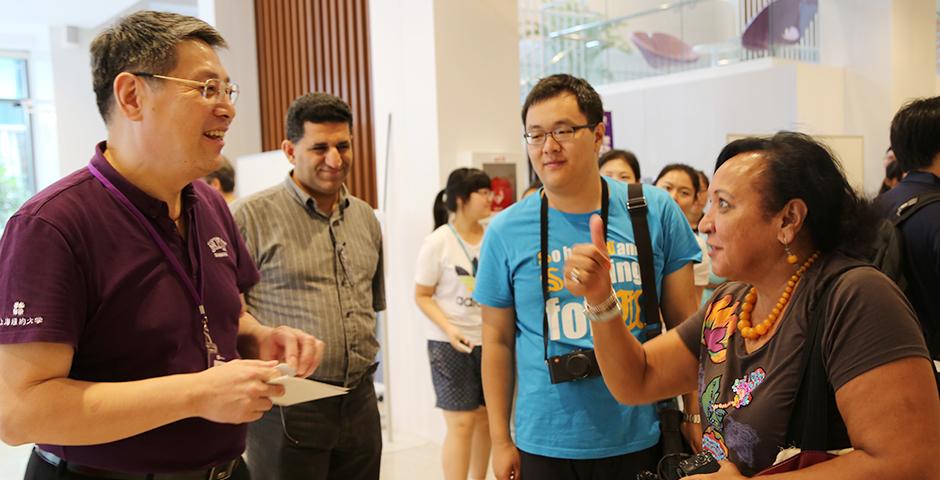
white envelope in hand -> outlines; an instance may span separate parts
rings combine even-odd
[[[267,383],[272,384],[279,384],[285,386],[285,395],[277,397],[271,397],[272,402],[276,405],[283,406],[290,406],[296,404],[344,394],[348,393],[348,388],[340,387],[316,381],[286,375],[271,380]]]

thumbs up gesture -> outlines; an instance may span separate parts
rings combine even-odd
[[[564,271],[566,287],[572,295],[584,297],[589,304],[598,304],[608,298],[612,289],[610,275],[611,262],[607,252],[603,221],[600,216],[595,214],[590,220],[591,243],[575,245],[564,266]]]

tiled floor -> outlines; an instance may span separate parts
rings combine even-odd
[[[386,441],[383,453],[381,480],[438,480],[444,478],[441,472],[440,453],[440,446],[423,440],[398,434],[393,442]],[[0,480],[17,480],[22,478],[31,446],[11,447],[0,443]]]

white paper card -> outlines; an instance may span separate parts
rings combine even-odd
[[[346,394],[349,389],[315,381],[291,376],[282,376],[269,381],[268,384],[279,384],[285,386],[285,395],[278,397],[271,397],[272,402],[276,405],[283,406],[289,406],[301,403],[334,396]]]

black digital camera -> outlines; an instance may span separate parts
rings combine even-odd
[[[684,454],[671,454],[661,459],[657,467],[658,473],[646,471],[640,473],[636,476],[636,480],[676,480],[687,476],[711,473],[717,472],[720,467],[719,463],[707,452],[702,452],[694,455]],[[666,460],[676,460],[682,458],[677,464]]]
[[[680,477],[717,472],[720,467],[717,461],[707,452],[702,452],[678,462],[678,468],[681,473]]]
[[[597,363],[595,351],[592,349],[579,349],[563,355],[549,357],[546,361],[548,368],[552,384],[555,384],[583,379],[602,375]]]

